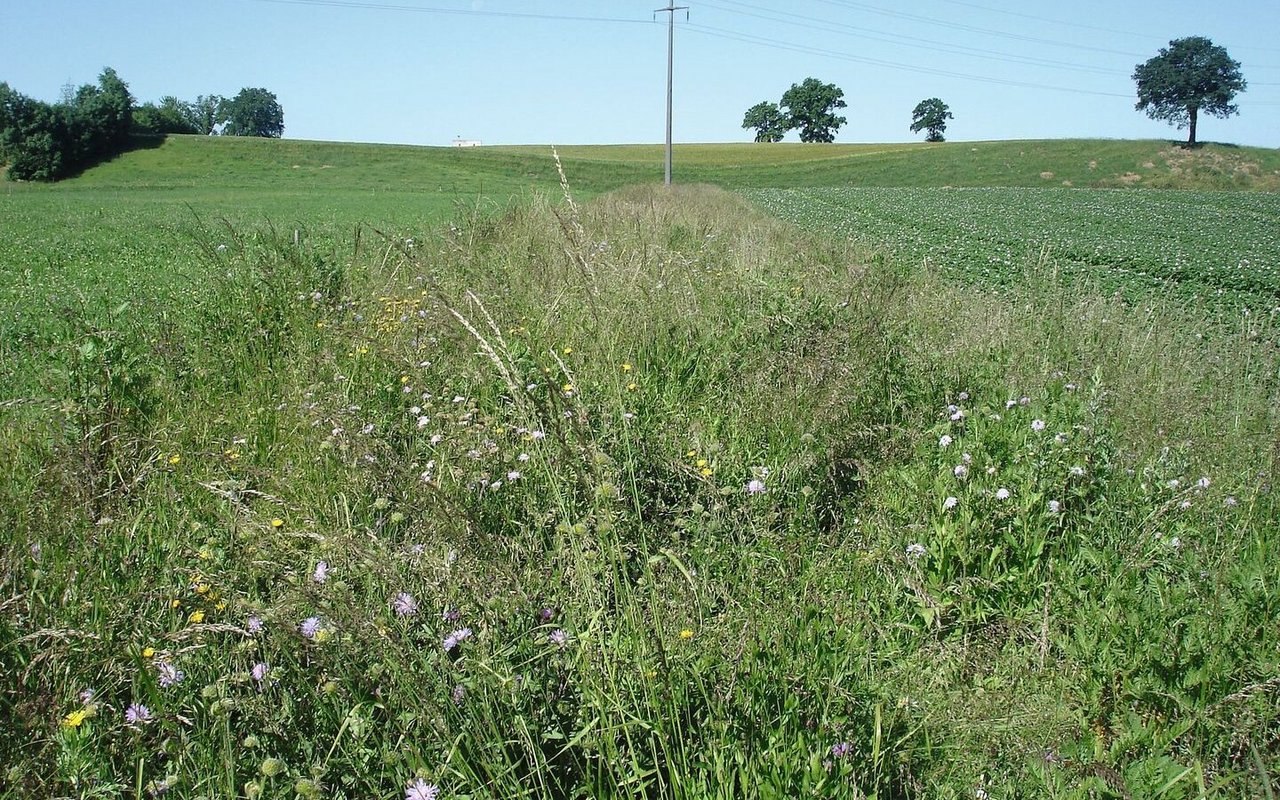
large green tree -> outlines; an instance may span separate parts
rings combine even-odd
[[[1196,144],[1197,121],[1200,113],[1225,119],[1239,112],[1232,100],[1247,87],[1241,72],[1239,63],[1230,58],[1225,49],[1212,43],[1207,37],[1193,36],[1173,41],[1156,56],[1137,66],[1132,76],[1137,85],[1138,102],[1135,107],[1153,119],[1166,121],[1180,129],[1189,127],[1188,147]]]
[[[756,129],[755,142],[777,142],[782,140],[791,126],[788,116],[781,111],[777,103],[763,101],[750,108],[745,114],[742,127]]]
[[[940,98],[930,98],[919,102],[913,111],[913,122],[909,128],[914,134],[922,130],[927,130],[926,142],[943,142],[947,121],[954,118],[947,105]]]
[[[275,94],[261,88],[244,88],[235,97],[225,101],[220,105],[219,112],[220,119],[226,124],[221,132],[225,135],[277,138],[281,137],[284,129],[283,112]]]
[[[833,84],[828,84],[811,77],[800,84],[794,84],[782,97],[780,105],[785,109],[792,128],[799,128],[801,142],[833,142],[836,130],[848,121],[842,116],[838,116],[833,112],[847,106],[843,98],[843,91]]]

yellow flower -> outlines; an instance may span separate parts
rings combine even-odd
[[[620,366],[623,372],[631,372],[633,368],[632,364],[628,363],[624,363]]]
[[[634,382],[632,382],[627,385],[627,389],[630,391],[635,391],[638,387],[638,385]]]
[[[690,629],[684,629],[679,632],[679,638],[683,640],[688,640],[693,638],[694,632]]]
[[[198,554],[198,558],[202,560],[208,560],[212,558],[212,552],[207,548],[202,548]]]
[[[565,355],[571,355],[573,352],[573,348],[571,347],[565,347],[561,352]]]
[[[227,605],[225,600],[218,602],[215,606],[215,610],[220,611],[224,611]]]
[[[64,727],[72,729],[77,728],[88,718],[92,715],[89,707],[85,707],[72,712],[68,714],[63,718],[62,723]]]
[[[177,608],[182,604],[179,598],[172,599],[170,604],[172,608]]]
[[[708,465],[708,461],[704,458],[705,459],[698,459],[696,463],[696,467],[705,467]]]
[[[705,467],[700,470],[700,474],[704,477],[709,477],[714,473],[709,467]]]
[[[177,465],[181,460],[181,456],[175,453],[171,455],[168,459],[168,463],[172,465]]]
[[[204,621],[205,614],[203,610],[196,610],[189,615],[189,622],[193,624],[198,624]]]
[[[693,458],[697,455],[697,451],[691,449],[686,453],[686,457],[689,458]]]
[[[323,628],[319,628],[312,639],[317,643],[322,643],[328,641],[332,636],[331,632],[327,629]]]
[[[195,587],[195,592],[198,594],[207,594],[210,590],[210,585],[202,583]]]
[[[403,384],[407,384],[410,380],[409,376],[403,376],[403,374],[400,378],[400,383]]]
[[[284,523],[283,519],[277,517],[271,520],[271,526],[276,529],[283,527]]]
[[[155,653],[154,648],[148,646],[143,648],[142,653],[142,657],[149,659],[154,657]]]
[[[572,383],[566,383],[562,385],[562,390],[567,393],[573,391],[574,387]]]

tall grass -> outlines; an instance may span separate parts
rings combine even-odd
[[[1171,306],[1132,307],[1084,287],[1067,290],[1034,263],[1021,287],[995,295],[857,252],[768,219],[725,192],[696,187],[616,191],[586,204],[541,200],[409,238],[362,234],[341,250],[254,229],[204,239],[205,290],[146,308],[48,309],[47,346],[22,357],[47,378],[4,403],[3,568],[0,578],[0,710],[14,734],[0,739],[10,796],[412,797],[435,784],[445,797],[1259,797],[1279,771],[1275,517],[1276,361],[1260,319],[1212,326]]]

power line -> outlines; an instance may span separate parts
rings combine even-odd
[[[934,40],[876,30],[820,18],[784,12],[772,12],[768,15],[721,6],[717,3],[704,0],[702,5],[719,8],[728,12],[810,29],[840,33],[845,35],[936,52],[945,52],[988,60],[1111,75],[1115,74],[1116,70],[1055,60],[1001,53]],[[749,3],[726,0],[730,5],[765,11],[769,10]]]
[[[713,37],[739,41],[789,51],[884,67],[893,69],[1001,85],[1048,90],[1086,95],[1132,99],[1132,95],[1097,91],[976,75],[850,55],[845,53],[786,42],[691,23],[685,27],[690,31]]]
[[[290,5],[345,8],[386,11],[427,13],[434,14],[543,20],[654,25],[652,20],[555,14],[546,14],[468,9],[455,9],[376,2],[361,2],[357,0],[253,0],[257,2]]]

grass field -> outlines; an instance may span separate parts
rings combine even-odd
[[[677,174],[701,185],[659,189],[660,147],[563,148],[570,200],[546,151],[522,148],[451,150],[176,137],[54,186],[2,185],[0,279],[0,655],[0,795],[8,797],[403,798],[440,797],[1267,798],[1280,778],[1280,497],[1274,485],[1280,435],[1275,198],[1268,190],[1280,163],[1273,151],[1207,147],[1188,158],[1160,142],[1018,142],[879,147],[681,146]]]

